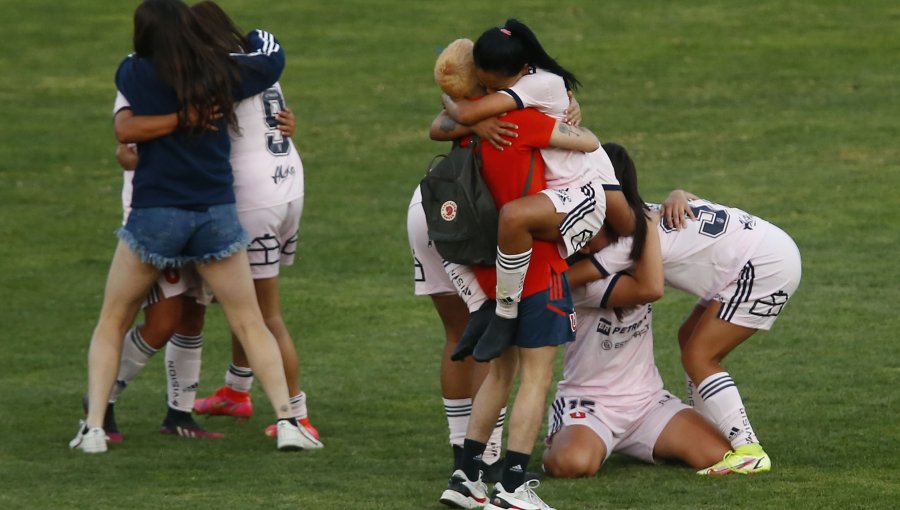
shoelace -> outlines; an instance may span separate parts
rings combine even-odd
[[[531,503],[537,505],[541,508],[549,509],[550,507],[533,491],[540,485],[540,481],[536,480],[529,480],[516,491],[518,497]]]

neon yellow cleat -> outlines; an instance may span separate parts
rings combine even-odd
[[[746,474],[752,474],[771,471],[771,461],[769,457],[758,443],[753,444],[743,445],[725,454],[723,460],[705,469],[698,471],[697,474],[702,475],[726,475],[731,473]]]

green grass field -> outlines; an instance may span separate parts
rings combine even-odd
[[[726,361],[775,468],[768,475],[706,479],[674,464],[654,467],[614,456],[595,479],[543,482],[539,494],[559,510],[622,508],[896,508],[900,499],[900,412],[898,408],[900,243],[900,72],[900,5],[891,1],[591,1],[427,2],[382,1],[284,2],[220,1],[243,27],[263,26],[277,34],[288,52],[288,66],[281,83],[298,119],[297,143],[306,169],[306,202],[298,264],[282,275],[285,316],[297,342],[312,419],[322,433],[325,450],[281,455],[261,432],[273,415],[259,387],[254,389],[257,414],[247,425],[216,418],[201,423],[229,434],[225,441],[205,442],[167,438],[156,433],[165,409],[163,362],[155,358],[121,398],[117,411],[126,442],[97,457],[69,451],[86,385],[86,356],[120,219],[120,178],[110,120],[116,66],[130,50],[133,2],[0,0],[5,49],[0,55],[0,305],[0,506],[7,508],[173,508],[436,509],[451,466],[437,376],[443,331],[428,299],[413,297],[405,224],[406,204],[428,160],[447,147],[428,140],[427,127],[441,106],[431,70],[439,48],[460,36],[475,37],[513,15],[532,26],[549,52],[580,77],[584,123],[605,140],[624,144],[637,161],[644,198],[660,201],[673,186],[750,211],[779,225],[798,241],[805,271],[799,292],[773,330],[752,338]],[[671,391],[684,393],[675,334],[693,299],[670,290],[655,309],[657,362]],[[209,314],[201,395],[220,386],[230,351],[221,310]]]

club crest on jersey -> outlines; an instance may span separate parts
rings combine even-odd
[[[442,219],[449,222],[455,220],[458,211],[458,207],[455,201],[449,200],[442,204],[441,209],[441,215]]]

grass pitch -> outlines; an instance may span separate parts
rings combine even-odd
[[[257,415],[245,425],[215,418],[202,423],[229,436],[220,442],[172,439],[156,433],[165,409],[162,361],[153,360],[116,406],[126,442],[98,457],[68,451],[86,383],[86,354],[120,220],[119,177],[110,122],[115,67],[130,50],[132,1],[3,2],[0,96],[0,294],[0,395],[0,503],[9,508],[437,508],[451,462],[437,379],[443,332],[428,300],[413,297],[404,219],[409,197],[430,157],[446,148],[427,139],[428,124],[441,106],[431,72],[439,48],[460,36],[472,37],[514,15],[532,26],[549,52],[579,76],[584,122],[604,140],[622,142],[636,159],[644,198],[660,201],[673,186],[750,211],[779,225],[795,238],[803,254],[804,274],[798,295],[771,332],[759,334],[731,355],[726,365],[740,386],[752,421],[774,463],[773,472],[754,477],[699,478],[683,466],[649,466],[614,456],[595,479],[543,482],[540,495],[556,508],[893,508],[900,499],[897,391],[900,357],[897,337],[900,160],[900,79],[897,70],[899,6],[890,1],[626,2],[453,2],[220,2],[245,29],[261,25],[277,34],[288,51],[288,67],[281,82],[297,118],[307,189],[298,264],[282,276],[286,318],[302,357],[302,379],[325,450],[279,455],[261,431],[273,417],[262,391],[254,390]],[[655,308],[657,362],[670,390],[683,393],[675,334],[693,299],[671,290]],[[219,387],[229,354],[224,318],[215,308],[208,317],[201,395]]]

